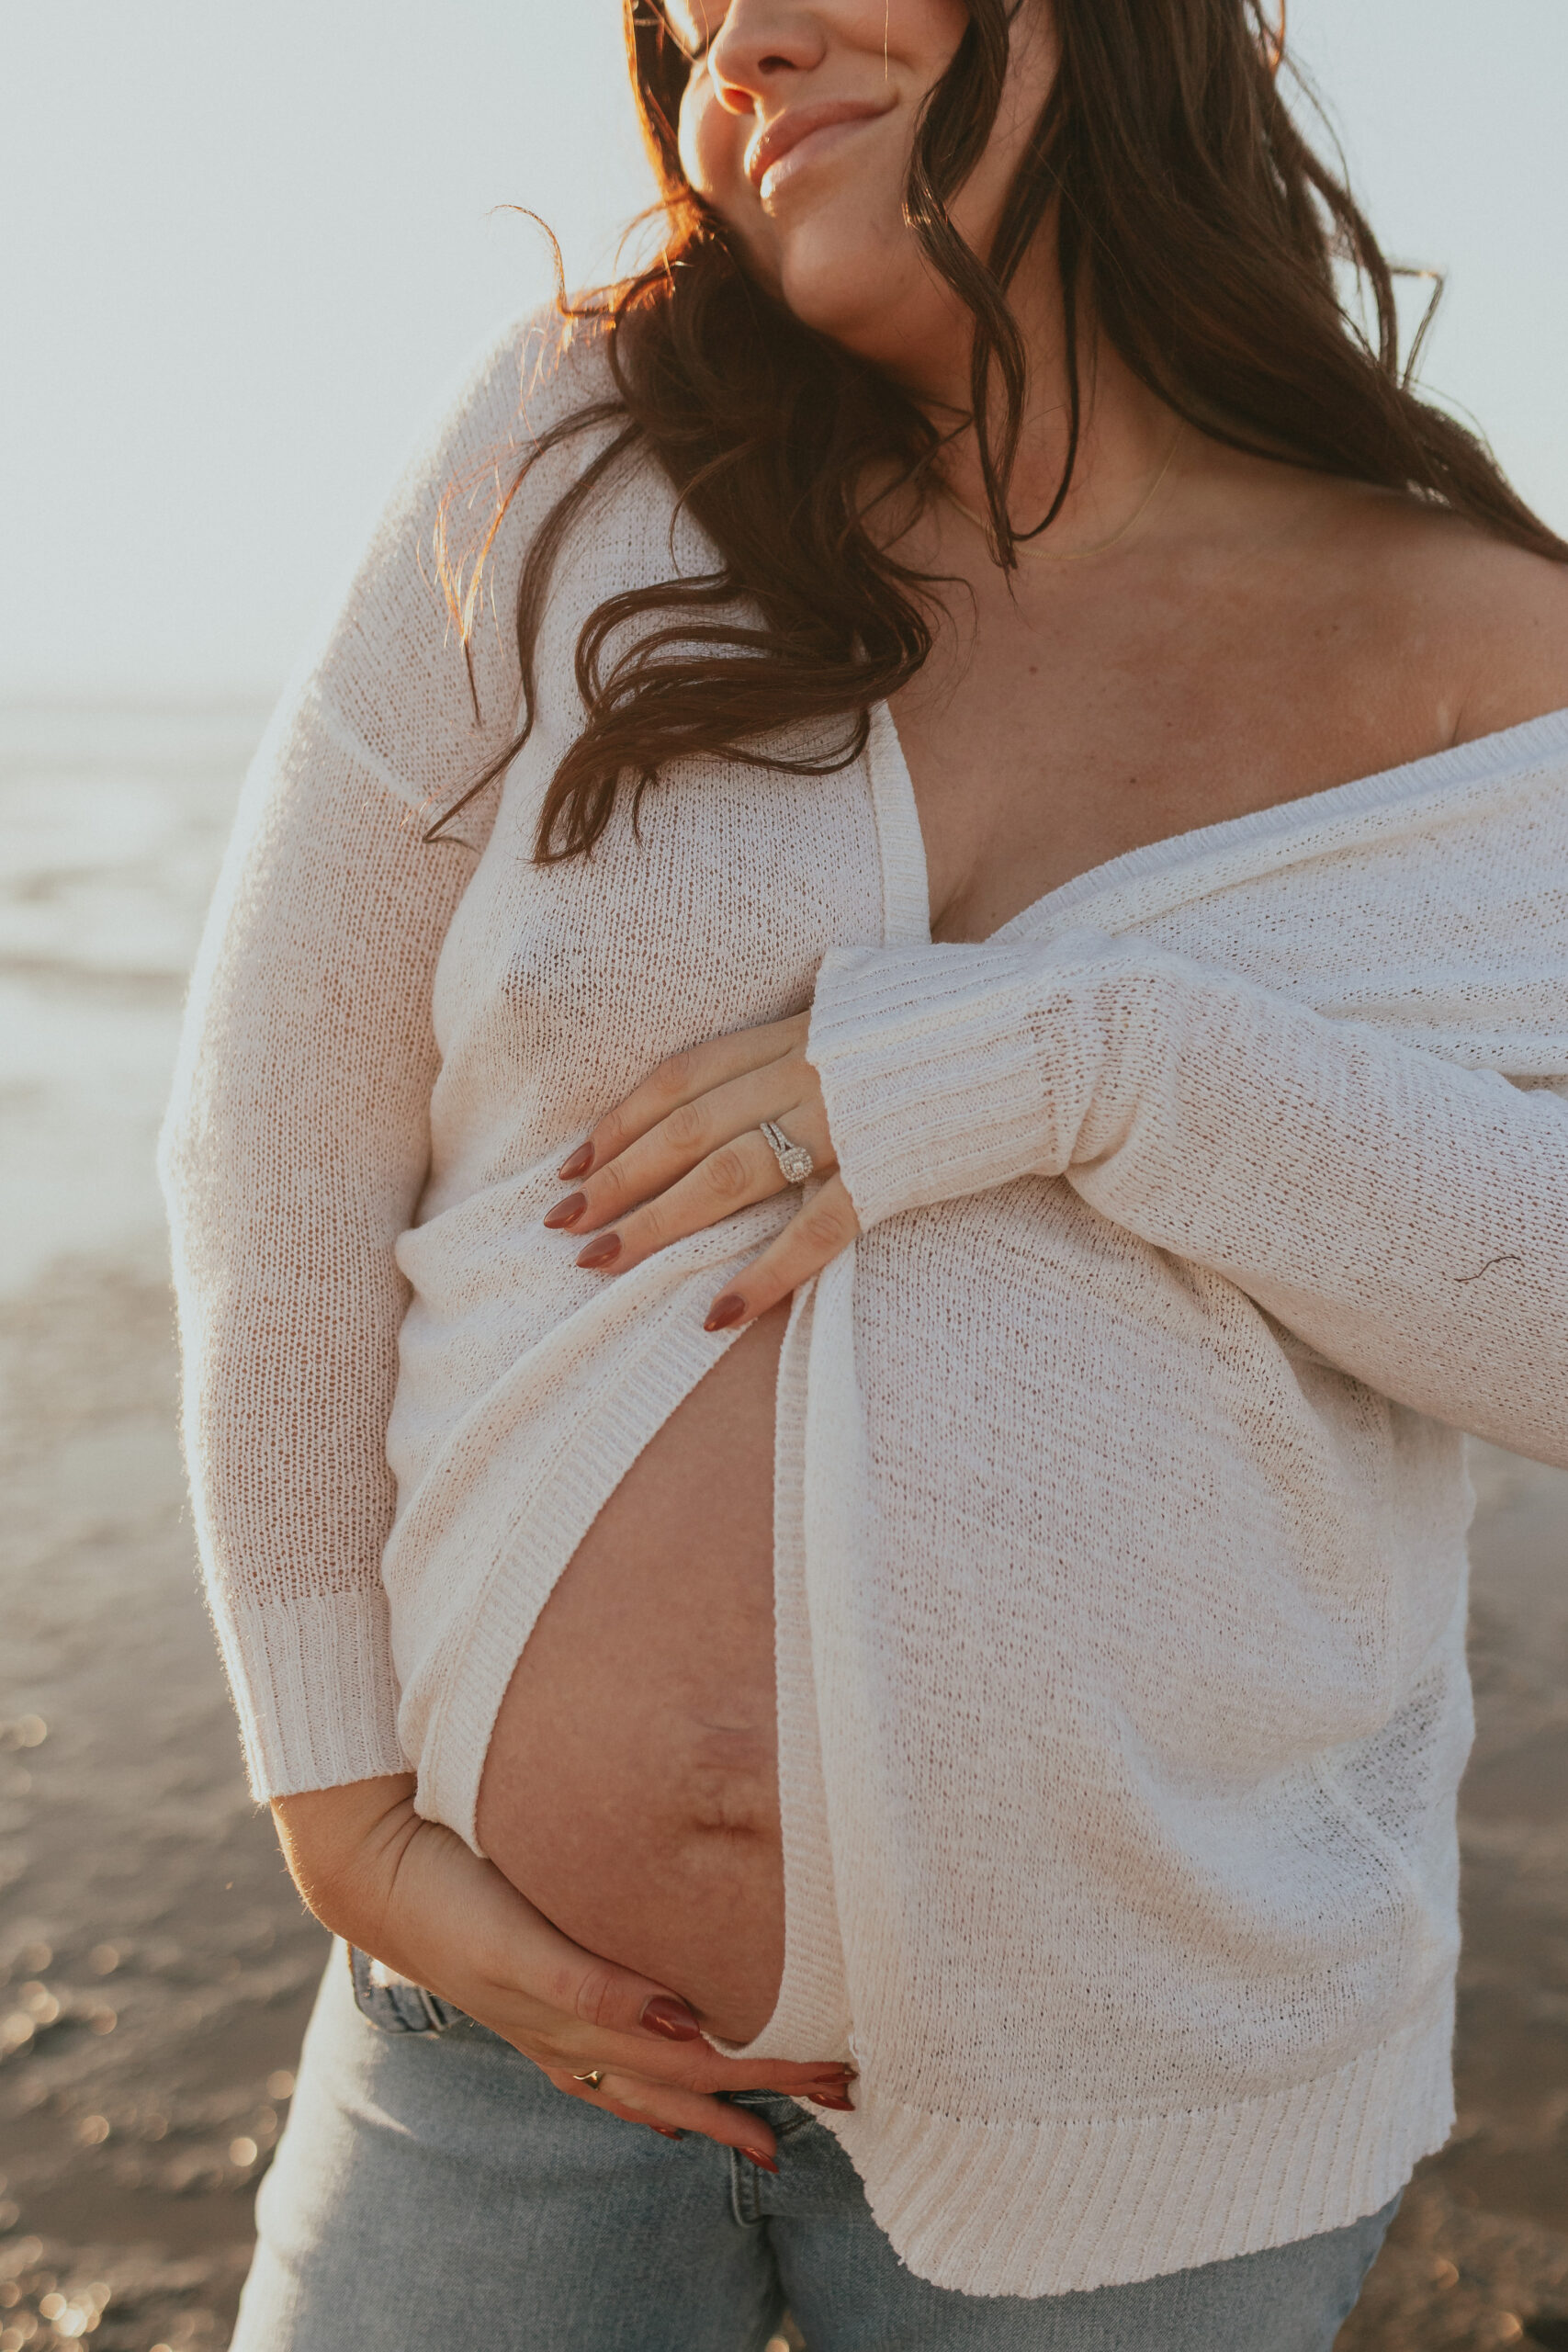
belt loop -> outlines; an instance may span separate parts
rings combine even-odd
[[[757,2182],[753,2169],[739,2150],[732,2147],[728,2151],[730,2173],[730,2201],[734,2219],[740,2227],[757,2227],[762,2219]]]

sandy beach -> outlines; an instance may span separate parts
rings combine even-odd
[[[175,1036],[183,983],[245,759],[264,713],[224,707],[182,712],[21,710],[0,714],[0,1460],[6,1500],[0,1554],[0,2352],[89,2342],[108,2352],[221,2352],[248,2256],[253,2194],[287,2114],[299,2041],[327,1946],[286,1879],[267,1820],[252,1807],[197,1577],[177,1447],[171,1306],[151,1154]],[[1464,1797],[1467,1947],[1461,1983],[1459,2125],[1450,2147],[1423,2168],[1341,2345],[1345,2352],[1469,2352],[1532,2342],[1568,2352],[1568,1476],[1478,1447],[1472,1650],[1480,1729]],[[485,2352],[454,2311],[452,2344]]]

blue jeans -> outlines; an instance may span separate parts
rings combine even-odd
[[[700,2136],[672,2143],[562,2096],[510,2046],[430,1996],[352,1976],[336,1952],[308,2033],[290,2119],[258,2201],[259,2244],[231,2352],[423,2352],[446,2344],[515,2352],[760,2352],[789,2308],[813,2352],[1329,2352],[1398,2205],[1329,2234],[1131,2285],[1043,2299],[973,2297],[926,2284],[903,2267],[868,2211],[857,2176],[830,2134],[788,2098],[748,2094],[778,2134],[780,2176],[773,2178]]]

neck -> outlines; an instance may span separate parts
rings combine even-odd
[[[1170,409],[1138,380],[1087,318],[1079,337],[1080,425],[1071,482],[1061,511],[1037,546],[1061,555],[1088,550],[1115,533],[1168,461],[1179,425]],[[1020,535],[1032,531],[1048,511],[1057,492],[1069,451],[1071,406],[1061,300],[1054,281],[1038,269],[1012,291],[1013,311],[1024,335],[1028,362],[1027,399],[1007,502],[1010,521]],[[964,507],[985,518],[988,505],[975,432],[967,425],[949,443],[942,461],[942,479]],[[919,388],[933,422],[944,432],[968,409],[968,382],[944,368],[942,381]],[[993,442],[1000,419],[998,400],[993,411]]]

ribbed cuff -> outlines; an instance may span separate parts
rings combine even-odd
[[[257,1800],[408,1771],[397,1728],[399,1689],[391,1657],[387,1595],[378,1588],[271,1605],[226,1604],[218,1622],[219,1639],[239,1715],[249,1783]]]
[[[818,1073],[839,1167],[863,1228],[900,1211],[986,1191],[1026,1174],[1056,1175],[1066,1168],[1104,1063],[1117,998],[1134,966],[1145,971],[1153,959],[1094,933],[1078,932],[1049,944],[964,944],[829,951],[819,970],[806,1055]]]

